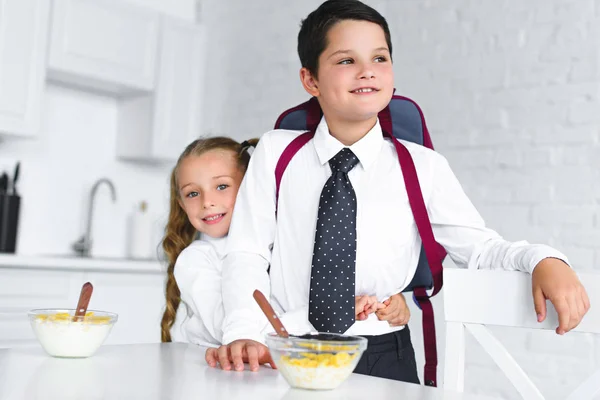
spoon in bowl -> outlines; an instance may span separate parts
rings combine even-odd
[[[75,313],[73,317],[73,322],[82,321],[84,319],[89,303],[93,290],[93,286],[90,282],[86,282],[82,287],[77,306]]]
[[[274,329],[278,336],[285,338],[294,337],[294,338],[314,340],[342,342],[356,340],[351,336],[333,334],[326,332],[312,332],[300,335],[289,334],[270,304],[263,294],[263,293],[256,289],[253,293],[254,298]]]
[[[271,324],[278,336],[285,338],[289,338],[289,334],[283,325],[281,321],[264,295],[258,290],[253,291],[253,297]]]

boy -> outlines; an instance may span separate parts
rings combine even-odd
[[[223,294],[226,316],[223,327],[225,347],[207,350],[206,358],[209,365],[228,369],[243,370],[243,360],[248,361],[252,371],[257,370],[259,363],[273,362],[259,332],[264,320],[251,298],[254,288],[269,295],[276,311],[283,313],[298,327],[360,335],[368,338],[369,344],[355,372],[418,383],[413,351],[407,326],[395,326],[373,315],[363,321],[353,321],[353,303],[347,294],[376,296],[381,300],[392,298],[408,285],[416,269],[421,243],[408,202],[400,168],[393,144],[383,138],[377,115],[389,102],[393,94],[392,47],[387,22],[376,10],[356,0],[331,0],[324,3],[303,21],[298,38],[298,51],[302,65],[300,76],[304,88],[312,96],[317,97],[324,115],[312,140],[297,153],[289,164],[281,183],[277,215],[275,211],[275,166],[283,150],[298,133],[277,130],[264,134],[255,152],[239,192],[228,241],[228,252],[223,270]],[[544,245],[530,245],[525,242],[510,243],[486,227],[442,155],[412,143],[402,142],[413,158],[436,239],[458,266],[472,268],[499,268],[533,273],[533,294],[538,320],[546,318],[545,300],[550,299],[559,313],[559,335],[574,328],[589,308],[589,300],[581,284],[561,253]]]

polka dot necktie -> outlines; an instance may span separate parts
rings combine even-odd
[[[356,249],[356,195],[347,174],[358,162],[356,155],[348,148],[344,148],[329,161],[332,172],[331,176],[325,183],[320,198],[312,264],[309,303],[309,320],[315,329],[321,332],[344,333],[355,321],[355,271]]]

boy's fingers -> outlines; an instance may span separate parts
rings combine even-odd
[[[590,303],[589,298],[586,291],[582,286],[580,290],[580,291],[583,302],[585,309],[584,309],[587,314],[587,310],[588,312],[590,308]]]
[[[556,334],[564,334],[568,329],[570,318],[570,311],[569,306],[566,299],[562,298],[553,302],[556,310],[558,314],[559,325],[556,330]]]
[[[582,297],[581,296],[577,294],[575,298],[577,303],[577,309],[580,316],[581,321],[582,320],[587,311]]]
[[[377,315],[379,320],[384,321],[388,321],[394,318],[396,314],[396,310],[390,310],[389,307],[377,312],[376,315]]]
[[[222,369],[225,370],[230,370],[231,368],[229,361],[228,350],[228,345],[224,345],[219,347],[217,351],[218,355],[219,363]]]
[[[571,295],[568,301],[570,310],[570,314],[569,325],[567,331],[570,331],[579,325],[580,322],[583,315],[580,311],[582,305],[578,299],[575,295]]]
[[[397,306],[399,305],[395,302],[391,302],[389,305],[383,308],[379,311],[378,312],[384,314],[382,315],[387,315],[395,313],[399,311],[401,309]]]
[[[407,316],[401,316],[403,317],[395,318],[389,321],[389,325],[392,326],[402,326],[407,324],[408,322],[408,318],[405,317]]]
[[[214,367],[215,367],[218,359],[218,355],[217,350],[216,348],[208,348],[205,354],[205,360],[209,366]]]
[[[359,305],[362,298],[362,296],[355,296],[355,306],[358,306]]]
[[[363,311],[365,307],[367,300],[364,296],[358,296],[360,297],[356,297],[355,303],[355,307],[356,313],[359,313]]]
[[[538,288],[534,288],[533,293],[534,306],[537,317],[538,322],[544,321],[546,317],[546,299],[540,287],[536,287]]]

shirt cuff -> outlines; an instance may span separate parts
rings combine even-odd
[[[235,312],[225,318],[223,325],[223,337],[222,344],[228,344],[237,340],[253,340],[260,343],[265,344],[265,340],[264,336],[261,332],[261,330],[268,322],[263,313],[259,310],[257,314],[251,315],[244,311]]]
[[[308,306],[306,306],[283,314],[279,318],[282,323],[288,332],[293,335],[302,335],[311,332],[315,332],[316,330],[308,320]],[[275,331],[269,322],[262,331],[263,336],[274,333]]]
[[[265,335],[257,332],[251,333],[246,329],[234,329],[229,332],[223,335],[223,344],[226,345],[231,343],[237,340],[252,340],[260,343],[266,345],[265,339]]]
[[[526,257],[524,264],[525,267],[530,274],[532,274],[536,266],[543,260],[547,258],[556,258],[566,263],[570,268],[571,266],[567,258],[564,254],[557,250],[549,246],[543,245],[536,245],[529,253]]]

